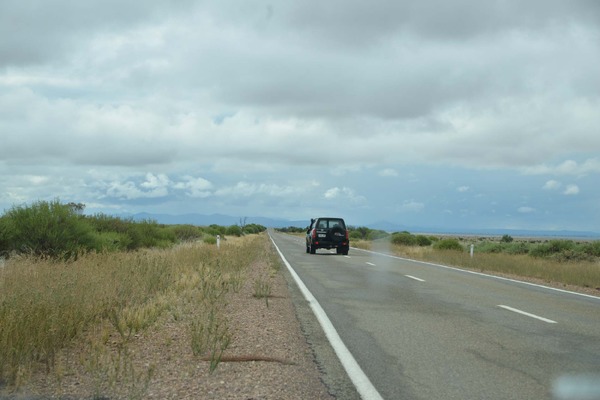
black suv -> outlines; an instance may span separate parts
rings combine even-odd
[[[320,248],[324,248],[328,249],[335,248],[337,253],[347,255],[349,250],[349,234],[344,221],[342,218],[322,217],[311,219],[311,225],[308,227],[306,237],[306,253],[315,254],[316,250]]]

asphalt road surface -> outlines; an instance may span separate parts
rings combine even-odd
[[[582,385],[564,386],[582,377],[600,380],[600,298],[571,293],[420,262],[401,259],[383,254],[352,249],[347,257],[321,248],[315,255],[306,254],[303,238],[271,232],[271,236],[281,252],[326,313],[342,340],[383,399],[513,399],[596,398],[575,395]],[[572,389],[569,398],[562,392]]]

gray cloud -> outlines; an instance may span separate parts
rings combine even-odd
[[[407,211],[435,210],[427,180],[419,172],[421,168],[457,168],[462,172],[508,170],[529,188],[573,201],[592,196],[586,180],[598,176],[597,155],[600,150],[600,76],[596,71],[600,61],[600,6],[594,1],[465,1],[339,1],[223,2],[117,1],[64,1],[8,0],[0,4],[0,167],[3,171],[1,205],[50,194],[76,197],[81,192],[109,208],[116,206],[109,199],[123,199],[132,205],[139,198],[156,205],[188,198],[218,204],[267,206],[289,214],[281,205],[327,210],[334,194],[356,209],[387,210],[405,215],[426,214]],[[451,186],[437,180],[437,208],[451,211],[443,215],[462,215],[447,198],[460,195],[456,187],[478,187],[472,180],[459,178]],[[572,175],[578,183],[564,182],[560,190],[540,190],[554,175]],[[370,194],[383,189],[367,185],[371,181],[384,185],[387,204]],[[525,205],[545,216],[543,207],[532,202]],[[287,181],[301,182],[304,192],[295,191]],[[89,168],[104,176],[88,175]],[[518,205],[503,208],[514,213]]]

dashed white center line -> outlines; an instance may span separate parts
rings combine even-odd
[[[375,266],[377,265],[369,262],[367,262],[365,263],[371,266]]]
[[[498,307],[517,313],[533,318],[549,323],[557,323],[557,322],[540,316],[523,311],[518,309],[503,305],[498,305]]]
[[[425,282],[426,281],[420,278],[409,275],[404,275],[407,277],[414,280],[421,282]]]

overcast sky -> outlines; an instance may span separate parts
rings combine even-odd
[[[86,203],[86,213],[192,213],[303,219],[319,215],[343,216],[353,226],[384,220],[410,226],[450,228],[502,228],[600,231],[600,2],[594,0],[456,1],[364,1],[350,0],[254,1],[88,0],[1,0],[0,9],[0,211],[39,200]]]

